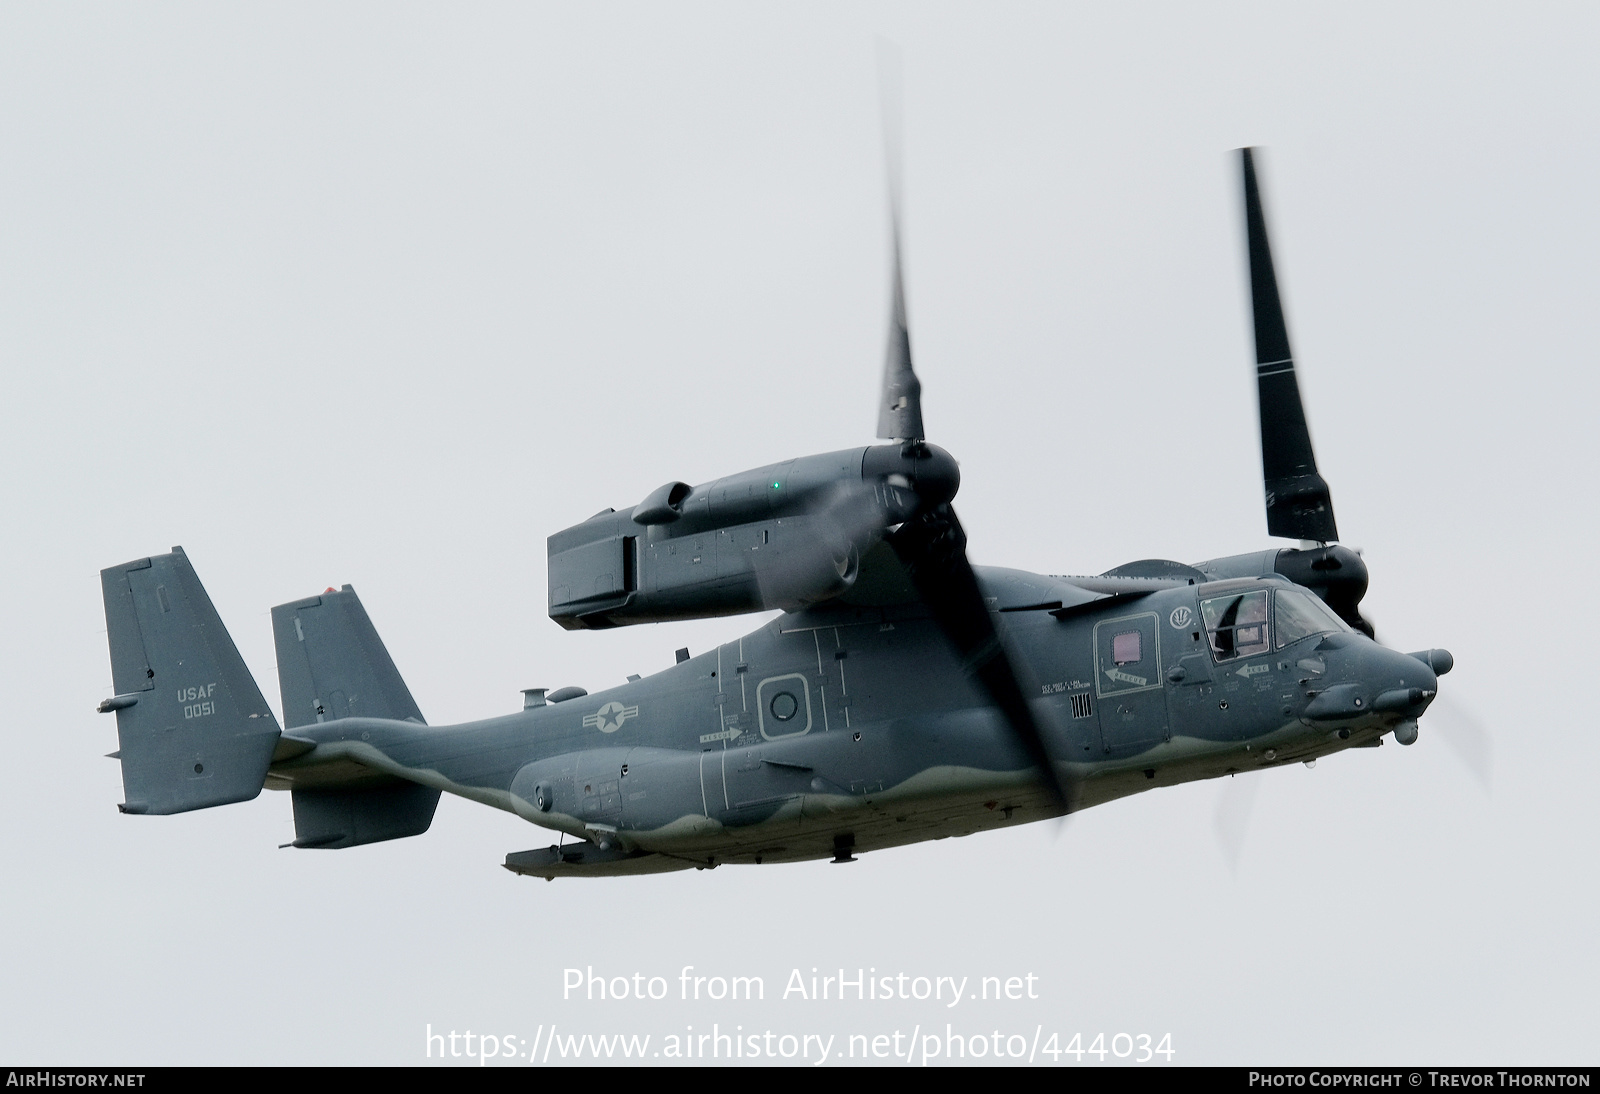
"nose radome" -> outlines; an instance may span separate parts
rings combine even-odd
[[[1370,642],[1358,642],[1345,647],[1359,659],[1354,663],[1360,681],[1335,684],[1315,693],[1302,716],[1313,721],[1347,719],[1370,713],[1399,715],[1404,722],[1413,723],[1426,711],[1437,693],[1437,676],[1430,662],[1421,656],[1401,654]]]
[[[1374,702],[1374,709],[1381,712],[1401,715],[1402,719],[1393,729],[1394,738],[1400,745],[1412,745],[1419,737],[1418,720],[1437,695],[1437,676],[1453,667],[1453,658],[1446,650],[1436,649],[1409,654],[1400,659],[1405,663],[1394,665],[1400,681],[1410,685],[1388,689],[1378,695]]]
[[[1404,713],[1414,718],[1421,714],[1437,693],[1439,675],[1453,665],[1453,660],[1446,650],[1429,650],[1419,654],[1395,656],[1393,668],[1396,686],[1382,692],[1375,701],[1375,708]]]

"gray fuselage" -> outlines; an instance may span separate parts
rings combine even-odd
[[[344,718],[295,729],[315,750],[274,764],[266,785],[313,790],[322,779],[348,786],[353,769],[400,777],[516,813],[534,823],[621,853],[653,852],[702,865],[821,858],[1037,820],[1061,813],[1022,748],[921,607],[861,608],[832,604],[780,616],[758,630],[645,679],[488,720],[438,728],[382,719]],[[1031,680],[1032,704],[1075,811],[1156,787],[1307,760],[1352,747],[1368,746],[1419,716],[1436,689],[1436,674],[1423,655],[1398,654],[1333,621],[1320,632],[1292,619],[1292,605],[1272,595],[1296,586],[1273,578],[1213,581],[1072,604],[1072,596],[1041,599],[1071,579],[979,569],[1004,644]],[[1218,615],[1243,604],[1255,621]]]

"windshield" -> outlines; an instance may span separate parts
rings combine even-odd
[[[1320,598],[1299,589],[1279,589],[1274,592],[1274,618],[1277,648],[1311,635],[1333,632],[1347,632],[1351,630]]]

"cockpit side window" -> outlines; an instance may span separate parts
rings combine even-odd
[[[1253,590],[1247,592],[1201,601],[1201,610],[1215,658],[1220,661],[1267,652],[1270,648],[1268,621],[1268,590]]]
[[[1289,643],[1315,634],[1346,632],[1351,630],[1322,600],[1307,592],[1296,589],[1279,589],[1274,592],[1274,623],[1277,648],[1282,648]]]

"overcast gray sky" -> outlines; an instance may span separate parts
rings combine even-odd
[[[1595,620],[1595,349],[1600,15],[1588,5],[21,5],[0,6],[0,351],[6,382],[0,553],[12,578],[0,669],[6,697],[0,1056],[30,1063],[424,1063],[425,1031],[703,1032],[877,1033],[933,1027],[988,1034],[1169,1035],[1178,1063],[1593,1063],[1597,1012],[1595,727],[1588,662]],[[903,51],[908,305],[930,436],[962,460],[961,511],[976,562],[1081,574],[1150,555],[1195,560],[1271,545],[1264,533],[1234,147],[1257,143],[1302,386],[1341,528],[1373,571],[1366,609],[1392,646],[1451,648],[1458,663],[1419,741],[1259,775],[1236,871],[1218,847],[1215,824],[1250,794],[1213,783],[1163,790],[1032,827],[822,863],[548,884],[507,874],[502,856],[551,841],[517,818],[447,797],[425,837],[339,852],[277,850],[294,835],[287,795],[175,818],[121,817],[114,721],[92,710],[111,690],[97,571],[182,543],[267,695],[277,696],[269,607],[353,582],[431,723],[512,711],[524,686],[603,688],[754,628],[749,619],[568,635],[545,617],[545,537],[603,507],[631,505],[656,486],[871,441],[888,292],[875,36]],[[835,1005],[779,999],[791,969],[1038,978],[1036,1001]],[[675,978],[686,964],[705,974],[764,976],[768,999],[756,1004],[562,1002],[563,968]],[[1489,787],[1444,741],[1472,717],[1493,737]]]

